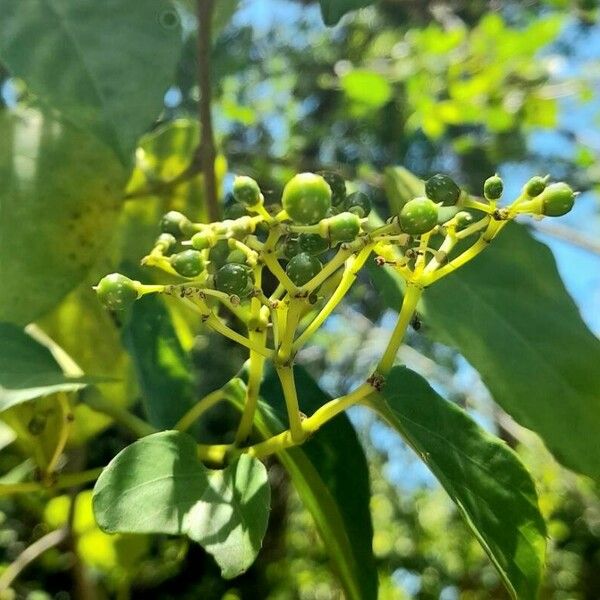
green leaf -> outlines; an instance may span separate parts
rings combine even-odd
[[[341,85],[347,97],[352,101],[365,106],[371,109],[376,109],[381,107],[389,101],[392,95],[392,89],[390,84],[387,79],[377,72],[364,69],[357,69],[344,74],[341,78]]]
[[[102,530],[112,533],[159,533],[177,535],[184,534],[200,544],[215,558],[225,578],[235,577],[249,568],[259,552],[268,522],[270,495],[266,469],[260,461],[244,455],[223,470],[213,471],[206,468],[198,460],[196,443],[190,435],[174,431],[165,431],[142,438],[120,452],[103,471],[94,488],[93,506],[97,522]]]
[[[368,6],[374,3],[374,0],[320,0],[321,9],[321,13],[325,24],[329,26],[333,26],[347,13],[354,10]]]
[[[400,434],[431,470],[457,505],[458,509],[496,567],[514,600],[535,600],[541,579],[545,552],[545,524],[539,511],[536,490],[529,474],[516,454],[501,441],[483,430],[460,408],[442,399],[423,378],[403,367],[395,367],[388,376],[382,398],[373,401],[374,407]]]
[[[512,224],[504,229],[488,250],[468,264],[428,288],[423,297],[424,331],[458,350],[480,374],[498,404],[522,425],[538,433],[558,460],[570,468],[600,480],[600,455],[594,451],[594,440],[600,438],[600,370],[600,342],[585,326],[575,304],[565,289],[549,248],[532,238],[524,226]],[[395,277],[387,270],[370,267],[372,278],[390,308],[398,311],[402,285],[399,277]]]
[[[373,600],[377,598],[377,572],[372,551],[372,538],[373,534],[369,504],[370,499],[368,469],[364,453],[353,428],[346,416],[341,415],[318,431],[310,440],[301,446],[278,453],[278,457],[288,472],[300,497],[312,515],[349,600]],[[270,371],[261,389],[261,394],[266,402],[261,402],[256,423],[257,429],[262,437],[269,437],[286,429],[287,419],[280,386],[274,371]],[[301,410],[309,415],[329,399],[303,369],[295,368]],[[243,397],[237,399],[238,406],[242,401]]]
[[[114,149],[125,164],[129,163],[138,138],[152,123],[162,110],[164,93],[172,82],[181,49],[181,31],[178,14],[169,0],[145,0],[141,2],[123,2],[119,0],[80,0],[76,2],[61,0],[31,0],[24,2],[0,0],[0,57],[12,74],[23,79],[41,101],[56,109],[77,125],[91,130]]]
[[[60,391],[73,391],[82,388],[91,383],[96,383],[99,379],[84,377],[66,377],[48,348],[39,343],[17,326],[9,323],[0,323],[0,412],[18,404]]]
[[[463,268],[428,289],[425,293],[425,322],[431,325],[441,340],[457,348],[479,372],[497,402],[522,425],[537,432],[556,457],[568,467],[600,480],[600,455],[596,450],[595,441],[600,438],[600,342],[586,327],[575,304],[564,288],[550,250],[531,236],[523,226],[511,225],[506,228],[486,252]]]
[[[119,198],[124,180],[124,172],[113,153],[93,136],[32,109],[0,112],[0,182],[0,282],[0,321],[8,321],[23,325],[39,317],[56,305],[65,295],[79,283],[105,250],[118,216],[120,205]]]
[[[168,429],[174,426],[193,404],[193,385],[189,355],[184,351],[174,329],[168,312],[162,300],[156,296],[149,295],[142,298],[133,305],[123,333],[124,342],[133,360],[142,393],[142,400],[150,423],[160,429]]]

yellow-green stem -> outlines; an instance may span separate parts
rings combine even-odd
[[[248,384],[246,389],[245,402],[241,418],[235,438],[234,443],[237,447],[246,440],[252,431],[253,423],[258,401],[265,360],[262,356],[250,350],[248,380]],[[258,332],[251,332],[249,336],[260,335],[265,336]]]
[[[300,443],[306,438],[302,428],[302,422],[299,407],[292,366],[277,366],[276,371],[280,380],[284,396],[288,417],[291,440],[295,443]]]
[[[69,400],[65,392],[57,394],[57,401],[60,414],[60,427],[56,446],[52,456],[49,461],[44,471],[44,475],[49,479],[57,467],[60,457],[65,449],[72,426],[73,416]]]
[[[56,490],[79,486],[97,479],[104,468],[96,468],[85,471],[76,473],[72,473],[59,476],[55,482],[50,485],[42,482],[28,482],[22,483],[0,484],[0,497],[20,493],[30,493],[49,489]]]
[[[334,257],[325,265],[321,271],[302,287],[302,291],[306,291],[309,293],[313,291],[321,285],[322,283],[336,272],[352,254],[352,250],[346,249],[340,249]]]
[[[422,286],[411,284],[407,285],[406,291],[396,325],[386,348],[377,368],[378,373],[385,376],[390,371],[392,367],[399,348],[404,338],[407,329],[415,312],[417,304],[422,294]]]
[[[491,241],[507,223],[507,221],[497,221],[491,220],[487,228],[481,235],[477,241],[461,254],[442,267],[431,273],[426,274],[421,280],[421,284],[426,287],[467,263],[486,249]]]
[[[291,429],[283,432],[264,441],[242,450],[255,458],[264,458],[269,455],[299,444],[336,416],[351,406],[359,402],[375,391],[369,383],[364,383],[351,393],[328,402],[320,408],[310,417],[304,420],[300,425],[302,431],[300,439],[296,439]]]
[[[235,445],[239,445],[245,441],[251,433],[258,400],[263,373],[265,360],[263,356],[250,349],[248,383],[246,390],[244,408],[242,415],[234,441]],[[264,346],[266,342],[266,331],[260,330],[249,331],[249,338],[251,341]],[[262,306],[261,301],[256,297],[251,300],[251,318],[259,320]],[[254,268],[255,278],[255,283],[257,288],[262,288],[262,264]]]
[[[292,348],[292,353],[295,354],[318,329],[325,321],[344,297],[354,282],[360,270],[368,258],[373,248],[373,243],[366,247],[349,263],[344,272],[338,286],[335,291],[317,315],[298,338],[294,342]]]
[[[186,431],[206,412],[227,396],[226,390],[226,386],[206,395],[187,411],[174,427],[175,430],[182,431]]]
[[[121,407],[116,405],[109,400],[98,394],[92,397],[93,399],[85,402],[93,410],[107,415],[114,419],[117,423],[130,431],[137,437],[143,437],[158,432],[153,426]]]

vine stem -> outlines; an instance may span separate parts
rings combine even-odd
[[[178,421],[174,427],[174,429],[182,432],[187,431],[200,416],[206,412],[227,396],[225,388],[220,388],[206,395],[184,414],[182,418]]]
[[[31,482],[4,484],[0,484],[0,497],[11,495],[17,493],[28,493],[51,489],[55,490],[75,487],[96,480],[102,471],[103,467],[80,472],[67,474],[58,477],[55,483],[49,486],[41,482]]]
[[[244,449],[243,452],[260,459],[290,447],[297,445],[314,433],[333,418],[353,405],[365,399],[374,392],[374,388],[368,383],[364,383],[351,393],[332,400],[323,405],[309,417],[300,423],[302,437],[300,442],[295,437],[291,429],[285,431],[264,441]]]
[[[372,251],[374,244],[370,244],[361,251],[352,261],[348,261],[348,265],[345,269],[339,284],[335,291],[320,311],[293,344],[292,349],[294,353],[298,351],[326,320],[348,291],[357,277],[358,273],[368,258]]]
[[[67,444],[70,431],[72,427],[73,416],[68,398],[65,393],[59,393],[57,397],[60,414],[60,428],[57,443],[54,451],[49,461],[45,470],[44,475],[47,479],[51,479],[53,472],[55,471],[61,456]]]
[[[301,299],[290,298],[285,327],[280,345],[277,350],[275,366],[282,388],[288,416],[291,437],[296,444],[302,442],[306,436],[302,429],[302,424],[293,370],[293,341],[300,317],[303,303]]]
[[[508,221],[499,221],[491,220],[486,229],[475,243],[462,253],[442,267],[430,273],[425,274],[421,279],[421,283],[424,287],[428,286],[462,266],[474,258],[487,248],[492,239],[498,234]]]
[[[398,350],[404,338],[406,331],[415,311],[423,290],[421,286],[409,282],[406,291],[396,325],[382,357],[379,362],[377,369],[378,373],[384,376],[391,370]]]
[[[250,350],[249,359],[249,363],[248,384],[246,390],[244,409],[242,415],[235,437],[234,443],[237,447],[246,440],[250,434],[252,430],[263,374],[265,358],[254,350]],[[250,341],[262,346],[266,345],[266,330],[251,330],[254,325],[250,323],[248,334]],[[255,297],[251,299],[251,318],[259,323],[262,304],[259,298]],[[262,283],[262,265],[258,265],[254,267],[255,283],[257,288],[261,289]]]
[[[7,591],[14,581],[25,568],[45,552],[50,549],[62,543],[68,538],[69,532],[69,528],[66,526],[48,533],[37,540],[23,551],[4,571],[0,577],[0,593]]]
[[[197,0],[198,32],[198,81],[200,93],[198,112],[200,124],[200,137],[199,156],[203,175],[204,189],[209,221],[218,221],[220,214],[217,195],[215,173],[215,165],[216,153],[211,108],[212,83],[211,66],[210,62],[212,46],[212,25],[214,5],[214,0]]]

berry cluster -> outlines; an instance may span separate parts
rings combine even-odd
[[[168,273],[171,283],[146,285],[115,273],[102,278],[96,289],[100,300],[111,310],[124,309],[146,293],[173,294],[202,315],[203,321],[215,330],[250,349],[250,393],[236,441],[242,443],[250,432],[264,360],[271,358],[280,377],[288,409],[292,439],[298,444],[309,432],[299,412],[292,372],[294,355],[330,315],[349,290],[360,269],[373,254],[376,264],[393,269],[405,279],[407,288],[396,329],[369,385],[378,388],[391,367],[422,290],[481,253],[509,221],[524,213],[538,217],[563,215],[572,208],[576,195],[566,183],[548,183],[548,178],[532,177],[512,204],[501,204],[504,182],[496,175],[485,180],[482,199],[469,195],[445,174],[436,174],[425,183],[423,195],[409,200],[385,223],[372,214],[370,198],[362,192],[347,193],[346,182],[334,172],[296,174],[284,187],[279,211],[273,214],[264,206],[264,197],[256,181],[243,175],[236,178],[233,187],[234,203],[227,208],[227,219],[212,223],[193,223],[178,211],[165,214],[160,223],[161,233],[142,263]],[[221,310],[226,309],[236,321],[230,323]],[[458,243],[472,238],[473,244]]]

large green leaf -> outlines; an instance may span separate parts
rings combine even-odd
[[[522,425],[538,433],[555,456],[566,466],[600,480],[600,455],[595,451],[594,440],[600,438],[600,343],[584,324],[576,306],[565,289],[549,248],[532,238],[524,226],[513,224],[508,226],[485,252],[468,264],[424,291],[422,307],[426,326],[425,331],[460,351],[479,372],[497,402]],[[378,269],[373,280],[391,309],[399,310],[400,281],[385,269]]]
[[[78,377],[66,377],[48,348],[39,343],[26,333],[19,327],[9,323],[0,323],[0,412],[21,403],[61,391],[74,391],[98,380],[92,378]]]
[[[600,455],[596,450],[595,440],[600,438],[600,343],[584,324],[576,306],[564,288],[550,250],[531,236],[524,227],[514,225],[506,228],[485,253],[466,266],[427,290],[424,297],[426,321],[443,341],[457,348],[480,373],[496,401],[522,425],[539,433],[548,447],[564,465],[600,480]]]
[[[383,395],[373,401],[373,406],[406,441],[432,471],[457,505],[460,512],[496,567],[513,598],[517,600],[535,600],[540,582],[545,554],[545,525],[538,508],[537,495],[531,477],[514,452],[498,439],[481,429],[463,410],[441,398],[423,378],[403,367],[395,367],[388,376]]]
[[[111,151],[92,136],[34,110],[30,109],[0,113],[0,239],[0,320],[25,324],[39,317],[53,307],[79,282],[105,249],[118,215],[120,193],[124,180],[124,171]]]
[[[142,393],[142,400],[150,423],[160,429],[168,429],[174,426],[193,404],[193,386],[189,356],[183,349],[175,331],[168,312],[161,298],[154,296],[146,296],[134,304],[124,330],[124,342],[134,363]]]
[[[181,47],[181,30],[177,13],[169,0],[145,0],[141,2],[125,2],[117,0],[30,0],[23,2],[0,0],[0,58],[15,76],[22,78],[41,101],[58,110],[77,125],[90,129],[113,148],[125,163],[129,163],[138,138],[152,123],[162,110],[164,93],[172,82]]]
[[[322,17],[326,25],[331,26],[337,24],[340,19],[347,13],[354,10],[368,6],[374,3],[374,0],[320,0]]]
[[[120,452],[104,470],[95,485],[93,503],[95,515],[100,528],[107,532],[185,534],[203,546],[215,559],[221,568],[223,576],[229,578],[239,575],[251,565],[260,549],[267,526],[270,502],[270,491],[265,466],[259,461],[244,455],[222,471],[210,471],[198,460],[196,443],[190,435],[174,431],[167,431],[151,435],[137,441]]]
[[[299,447],[280,452],[278,456],[290,475],[295,487],[304,503],[312,515],[349,600],[369,600],[377,598],[377,573],[372,552],[372,527],[369,503],[370,498],[368,470],[364,453],[353,428],[346,416],[341,416],[325,426],[307,442]],[[286,421],[282,392],[275,373],[270,371],[263,385],[261,394],[267,403],[261,403],[256,423],[258,431],[262,436],[267,437],[284,430]],[[305,371],[299,368],[295,371],[301,409],[309,415],[329,399]]]

